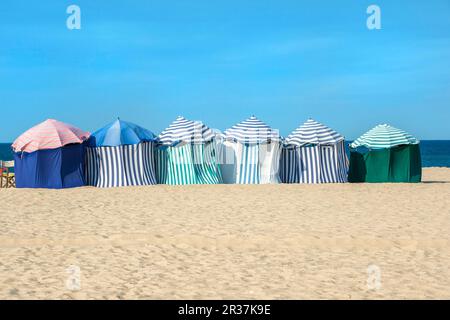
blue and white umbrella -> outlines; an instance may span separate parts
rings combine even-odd
[[[156,136],[150,131],[133,123],[118,119],[96,131],[92,133],[88,141],[88,147],[101,147],[108,146],[112,147],[124,145],[132,145],[144,142],[151,142],[155,140]]]
[[[156,184],[154,148],[155,135],[150,131],[132,123],[118,119],[93,133],[88,141],[88,147],[86,148],[85,171],[86,184],[99,187],[115,187],[126,186],[147,185]]]
[[[325,145],[332,145],[344,140],[344,137],[332,129],[314,120],[310,119],[293,131],[285,140],[286,145],[300,146],[308,144]]]
[[[165,130],[161,132],[159,136],[158,135],[159,144],[166,146],[174,146],[180,143],[202,144],[206,143],[210,141],[215,137],[215,133],[208,127],[200,121],[194,121],[186,119],[180,116],[175,120]]]
[[[239,142],[245,144],[256,144],[267,143],[273,141],[280,141],[281,139],[280,135],[278,130],[272,128],[265,123],[254,116],[251,117],[233,126],[225,131],[223,136],[225,140],[230,140]]]

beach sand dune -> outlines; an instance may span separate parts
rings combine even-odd
[[[64,190],[0,189],[0,299],[146,299],[323,299],[450,298],[450,168],[424,168],[424,183],[414,184],[255,185],[229,185],[157,186],[99,189],[88,187]]]

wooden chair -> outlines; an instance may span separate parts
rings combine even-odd
[[[15,176],[14,172],[11,172],[11,168],[14,168],[14,161],[1,161],[0,164],[0,175],[1,173],[0,182],[0,187],[11,188],[11,187],[15,187]]]

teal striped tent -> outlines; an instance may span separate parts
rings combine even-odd
[[[188,120],[182,117],[178,117],[174,122],[159,135],[156,149],[157,169],[157,177],[158,183],[174,185],[199,184],[216,184],[222,182],[219,166],[216,161],[215,134],[212,130],[200,122]]]
[[[348,178],[349,182],[421,182],[421,172],[422,172],[419,140],[403,130],[396,128],[386,124],[382,124],[375,127],[367,132],[350,144],[350,161],[349,174]]]
[[[391,126],[387,124],[382,124],[376,126],[364,134],[349,145],[353,148],[357,148],[363,146],[370,149],[380,149],[391,148],[396,146],[403,145],[418,144],[419,142],[417,139],[408,133],[400,129]]]
[[[245,120],[226,130],[222,136],[221,151],[221,162],[222,174],[226,183],[249,184],[278,183],[280,182],[278,170],[279,166],[281,148],[279,132],[273,129],[265,123],[253,116]]]

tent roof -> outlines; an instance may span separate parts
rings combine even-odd
[[[135,144],[142,142],[155,140],[155,136],[152,132],[133,123],[121,120],[119,118],[111,123],[98,130],[92,134],[89,140],[89,146],[93,147],[108,146],[130,145]]]
[[[251,117],[237,124],[226,130],[223,135],[225,140],[232,140],[237,141],[241,143],[247,143],[251,144],[264,143],[272,141],[279,141],[281,138],[279,134],[278,130],[273,129],[265,123],[254,116]]]
[[[43,122],[33,127],[26,131],[15,140],[12,146],[15,152],[32,152],[45,149],[55,149],[70,144],[77,143],[81,143],[90,137],[90,132],[83,131],[75,126],[52,119],[48,119]]]
[[[313,144],[324,145],[335,144],[339,142],[344,140],[344,137],[332,129],[314,120],[310,119],[296,129],[285,139],[285,143],[289,145],[295,145],[299,146],[307,144]]]
[[[195,121],[189,120],[179,115],[166,129],[162,131],[158,137],[159,143],[166,146],[175,145],[179,143],[189,143],[200,144],[205,143],[211,141],[215,137],[215,133],[208,127],[200,121]]]
[[[372,149],[378,149],[389,148],[400,145],[416,144],[420,141],[408,133],[400,129],[391,126],[387,124],[382,124],[378,125],[367,132],[350,144],[350,147],[355,148],[362,146]]]

